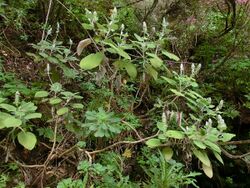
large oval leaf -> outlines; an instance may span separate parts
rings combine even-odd
[[[84,108],[83,104],[79,103],[73,103],[71,106],[76,109],[83,109]]]
[[[37,141],[36,137],[33,133],[29,132],[19,132],[17,138],[18,138],[18,142],[27,149],[30,150],[32,150],[35,146]]]
[[[16,118],[12,116],[10,117],[9,117],[4,120],[3,121],[4,126],[7,128],[13,127],[17,127],[21,125],[22,123],[22,121],[21,120]]]
[[[227,133],[223,133],[222,136],[221,140],[224,142],[228,142],[229,141],[234,137],[237,136],[235,134]]]
[[[166,51],[162,51],[162,55],[163,54],[169,58],[173,60],[178,61],[180,60],[180,58],[174,54]]]
[[[35,98],[43,98],[48,96],[50,94],[46,91],[39,91],[35,93]]]
[[[69,109],[67,107],[63,107],[63,108],[58,109],[56,113],[58,114],[56,115],[60,115],[58,116],[68,113]]]
[[[207,166],[211,166],[211,163],[208,157],[206,152],[204,151],[194,149],[193,152],[196,157],[204,164]]]
[[[114,48],[115,52],[126,59],[131,60],[131,58],[128,53],[125,52],[122,48],[118,47],[111,43],[107,42],[102,42],[107,45],[109,45],[113,50]]]
[[[13,117],[11,115],[3,112],[0,112],[0,129],[5,128],[7,127],[5,125],[4,122],[7,118]]]
[[[136,66],[127,60],[119,60],[115,62],[114,61],[114,66],[118,69],[122,69],[120,70],[126,69],[126,70],[128,74],[131,78],[136,78],[137,74],[137,71]]]
[[[163,65],[163,61],[155,54],[149,53],[145,53],[151,57],[153,58],[150,58],[150,62],[151,64],[154,68],[158,68],[162,66]]]
[[[127,54],[129,53],[127,53],[121,48],[116,48],[116,50],[118,54],[126,59],[129,59],[130,61],[131,57]]]
[[[206,145],[204,144],[203,143],[203,142],[198,140],[194,140],[193,142],[195,145],[201,149],[206,149]]]
[[[174,89],[170,89],[170,91],[174,93],[175,95],[184,97],[185,95],[178,91]]]
[[[95,68],[100,65],[104,58],[104,54],[100,52],[97,53],[88,55],[80,61],[80,67],[85,70],[89,70]]]
[[[168,147],[165,147],[162,151],[162,152],[164,156],[164,157],[167,161],[171,159],[173,155],[173,151],[172,148]]]
[[[169,83],[169,84],[174,86],[178,84],[177,83],[175,80],[162,76],[161,76],[165,81]]]
[[[215,157],[216,157],[216,159],[224,165],[223,159],[222,158],[219,153],[215,152],[213,152]]]
[[[162,66],[163,63],[164,62],[159,59],[155,58],[150,58],[150,62],[151,64],[154,68],[158,68]]]
[[[51,98],[49,101],[49,102],[51,105],[55,105],[61,103],[62,101],[62,99],[55,97],[57,98]]]
[[[145,143],[149,146],[147,147],[153,148],[158,146],[162,144],[161,143],[159,139],[157,139],[153,138],[149,140]]]
[[[178,139],[183,139],[185,136],[183,132],[179,131],[171,130],[169,130],[164,134],[168,137]]]
[[[131,78],[136,78],[137,74],[137,70],[135,65],[131,63],[128,62],[124,64],[124,66],[128,74]]]
[[[32,119],[41,118],[42,116],[42,114],[40,113],[32,113],[27,115],[23,118],[27,120]]]
[[[146,66],[146,72],[156,80],[157,80],[158,76],[158,72],[151,66],[150,65]]]
[[[202,168],[205,174],[210,178],[214,177],[213,176],[213,171],[212,166],[208,166],[204,164],[202,164]]]
[[[221,153],[221,150],[219,146],[212,142],[208,140],[205,140],[204,143],[208,146],[209,146],[211,150],[218,152],[216,153]]]
[[[3,103],[1,105],[0,103],[0,108],[4,109],[10,112],[16,111],[16,107],[15,106]]]

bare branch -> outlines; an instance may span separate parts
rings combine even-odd
[[[250,138],[249,140],[245,140],[233,141],[220,143],[218,144],[222,145],[237,145],[246,144],[250,144]]]
[[[234,159],[241,159],[249,155],[250,155],[250,152],[240,155],[235,155],[231,154],[225,150],[226,149],[221,148],[222,153],[229,158]]]
[[[136,144],[144,142],[159,135],[159,130],[155,135],[148,137],[135,141],[120,141],[113,144],[102,149],[93,151],[91,152],[87,152],[91,155],[103,152],[112,148],[118,145],[125,144]]]

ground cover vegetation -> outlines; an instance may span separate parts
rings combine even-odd
[[[19,187],[97,188],[124,187],[138,188],[199,187],[248,187],[250,183],[249,177],[250,163],[250,76],[250,39],[250,0],[223,0],[219,1],[179,0],[164,1],[160,0],[98,0],[94,1],[66,0],[0,0],[0,149],[1,153],[0,172],[0,187]]]

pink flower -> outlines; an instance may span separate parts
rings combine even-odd
[[[189,24],[195,24],[197,20],[196,19],[194,16],[191,16],[187,18],[186,23]]]
[[[236,3],[240,4],[244,4],[248,2],[250,0],[236,0]]]

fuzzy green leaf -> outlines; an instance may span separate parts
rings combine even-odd
[[[174,86],[177,85],[177,82],[172,79],[162,76],[161,76],[165,81],[169,83],[169,84]]]
[[[35,147],[37,141],[36,137],[33,133],[29,132],[19,132],[17,136],[18,140],[19,143],[26,148],[26,149],[31,150]]]
[[[42,114],[40,113],[32,113],[27,115],[23,118],[27,120],[32,119],[41,118],[42,116]]]
[[[172,130],[168,130],[165,134],[167,137],[172,138],[179,139],[183,139],[185,136],[183,132],[179,131]]]
[[[39,91],[35,93],[35,98],[43,98],[48,96],[50,94],[46,91]]]
[[[107,42],[102,42],[107,45],[108,45],[113,49],[115,50],[117,54],[118,54],[126,59],[131,60],[131,58],[128,54],[128,53],[125,52],[122,48],[118,47],[111,43]]]
[[[135,65],[131,63],[128,62],[124,64],[124,66],[128,74],[131,78],[136,78],[137,74],[137,70]]]
[[[207,140],[205,140],[204,143],[208,146],[209,146],[210,149],[217,152],[217,153],[221,153],[221,150],[219,146],[212,142]]]
[[[157,58],[151,58],[150,61],[151,65],[155,68],[158,68],[162,66],[163,62],[163,61]]]
[[[72,107],[76,109],[83,109],[84,106],[80,103],[75,103],[71,105],[73,106]]]
[[[153,58],[150,58],[150,62],[151,64],[154,68],[158,68],[162,66],[163,64],[162,58],[161,60],[156,54],[150,53],[145,53],[149,56]]]
[[[168,147],[165,147],[162,151],[162,152],[164,156],[164,157],[167,161],[171,159],[173,155],[173,151],[172,148]]]
[[[206,145],[204,144],[203,143],[203,142],[196,140],[194,140],[193,143],[198,147],[201,149],[206,149]]]
[[[7,118],[14,117],[10,115],[10,114],[2,112],[0,112],[0,129],[5,128],[7,127],[5,125],[4,122]]]
[[[178,91],[174,89],[170,89],[170,91],[174,93],[175,95],[184,97],[185,95]]]
[[[90,70],[99,66],[103,60],[104,58],[104,54],[100,52],[97,53],[88,55],[80,61],[80,67],[85,70]]]
[[[62,99],[58,98],[51,98],[49,101],[49,102],[51,105],[55,105],[61,103],[62,101]]]
[[[151,76],[156,80],[157,80],[158,76],[158,72],[151,66],[147,66],[146,69],[147,73]]]
[[[166,51],[162,51],[162,54],[166,56],[170,59],[177,61],[181,60],[180,59],[179,57],[172,53]]]
[[[207,166],[211,166],[211,163],[208,157],[206,152],[205,151],[193,149],[193,152],[196,157],[204,164]]]
[[[12,112],[16,111],[16,107],[15,106],[3,103],[1,105],[0,103],[0,108],[4,109],[10,112]]]
[[[3,119],[3,123],[6,128],[15,127],[19,127],[22,123],[22,121],[21,120],[16,118],[12,116],[10,117],[9,117],[4,120]]]
[[[214,153],[213,151],[214,155],[218,161],[222,163],[223,164],[224,164],[223,160],[219,153],[218,153],[214,151]]]
[[[166,123],[161,122],[157,122],[157,128],[161,131],[165,132],[167,128],[167,127]]]
[[[160,144],[161,146],[161,143],[159,139],[153,138],[151,139],[147,141],[146,140],[146,145],[149,145],[147,146],[151,148],[158,147]]]
[[[222,136],[221,140],[224,142],[228,142],[229,141],[234,137],[237,136],[235,134],[227,133],[223,133]]]
[[[207,177],[212,178],[213,176],[213,170],[211,165],[209,166],[208,166],[203,163],[202,164],[202,168]]]
[[[63,107],[63,108],[58,109],[56,113],[58,114],[56,115],[60,115],[58,116],[63,115],[69,112],[69,109],[67,107]]]

